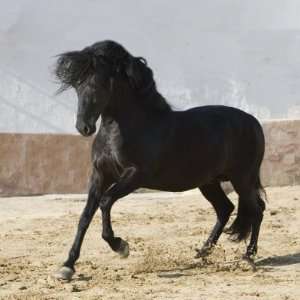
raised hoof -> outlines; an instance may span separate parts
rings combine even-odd
[[[54,275],[55,278],[59,280],[64,280],[69,281],[71,280],[73,275],[74,275],[75,271],[68,267],[64,266],[60,268]]]
[[[129,249],[129,245],[126,241],[122,240],[121,241],[120,246],[118,250],[117,251],[117,252],[120,256],[122,258],[126,258],[128,257],[130,252]]]

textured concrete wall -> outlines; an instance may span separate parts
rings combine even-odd
[[[281,121],[270,121],[264,123],[264,130],[266,138],[266,153],[263,165],[262,174],[264,183],[271,186],[292,185],[300,184],[300,120],[283,120]]]
[[[88,139],[73,135],[16,134],[0,134],[0,156],[1,160],[0,169],[0,194],[5,195],[57,193],[86,193],[88,184],[88,176],[91,167],[90,160],[90,150],[92,139]],[[264,129],[266,137],[266,152],[262,171],[263,181],[266,186],[289,185],[300,184],[300,120],[291,121],[286,119],[285,121],[274,121],[264,123]]]
[[[85,139],[79,136],[71,135],[58,135],[26,134],[2,134],[0,136],[0,194],[5,195],[21,195],[36,194],[59,193],[81,193],[86,192],[87,188],[88,176],[90,168],[90,139]]]

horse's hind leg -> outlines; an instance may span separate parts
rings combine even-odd
[[[254,218],[252,224],[252,230],[251,235],[250,242],[247,248],[247,250],[245,256],[247,258],[251,258],[251,257],[256,255],[257,251],[257,246],[260,228],[263,217],[263,212],[265,209],[265,204],[264,202],[258,194],[256,197],[258,199],[257,202],[256,216]]]
[[[217,242],[225,226],[228,221],[231,214],[234,209],[234,205],[232,203],[228,198],[221,187],[219,182],[210,184],[199,187],[200,190],[204,196],[212,205],[217,215],[217,221],[211,233],[201,249],[197,249],[197,253],[195,258],[199,258],[208,255],[213,247]]]

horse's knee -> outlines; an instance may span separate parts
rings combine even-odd
[[[111,203],[111,197],[109,196],[103,195],[99,203],[99,206],[102,212],[108,211],[111,207],[110,201]]]
[[[224,204],[217,210],[216,211],[218,219],[223,223],[226,223],[228,220],[230,216],[234,209],[234,205],[229,201],[228,202],[224,202]]]

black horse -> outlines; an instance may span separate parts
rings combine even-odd
[[[228,231],[238,240],[245,239],[251,231],[251,238],[245,257],[252,257],[257,251],[257,242],[265,205],[261,195],[263,191],[259,174],[265,146],[263,131],[258,121],[252,116],[235,108],[223,106],[204,106],[182,111],[173,111],[162,95],[157,91],[152,71],[144,58],[133,56],[119,44],[113,41],[101,41],[79,51],[65,52],[58,57],[55,73],[61,84],[59,93],[71,87],[76,90],[78,98],[78,107],[76,128],[84,136],[91,136],[96,130],[96,122],[101,114],[101,124],[92,147],[92,159],[93,169],[87,202],[80,219],[76,236],[68,257],[58,274],[59,278],[70,279],[75,271],[74,265],[79,256],[82,242],[87,229],[97,209],[100,208],[102,213],[102,236],[112,249],[125,258],[129,253],[128,243],[119,237],[115,237],[111,224],[111,208],[116,201],[141,187],[169,191],[182,191],[198,187],[202,193],[212,205],[217,215],[217,221],[209,237],[201,249],[197,249],[197,258],[207,255],[216,243],[233,210],[234,206],[222,189],[220,183],[224,181],[230,181],[239,196],[239,201],[237,217]]]

